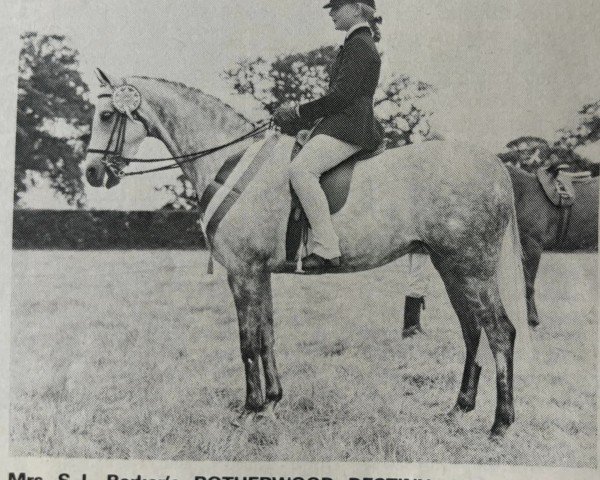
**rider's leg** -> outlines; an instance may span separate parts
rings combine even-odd
[[[422,331],[420,323],[420,312],[425,305],[425,297],[428,291],[430,278],[427,271],[428,255],[421,253],[411,253],[409,256],[409,288],[408,293],[405,299],[404,320],[403,337],[410,337]]]
[[[323,258],[332,259],[340,256],[339,241],[333,227],[326,197],[318,181],[321,175],[358,151],[361,148],[326,135],[317,135],[306,144],[290,166],[290,179],[293,187],[301,202],[311,226],[315,246],[313,252]]]

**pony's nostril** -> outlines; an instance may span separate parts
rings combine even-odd
[[[96,166],[91,166],[86,169],[86,178],[88,182],[91,186],[97,187],[102,185],[103,175],[101,169]]]

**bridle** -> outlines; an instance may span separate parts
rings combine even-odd
[[[114,175],[119,178],[179,168],[182,164],[191,162],[253,137],[263,134],[273,126],[272,119],[258,122],[251,131],[229,142],[207,149],[191,153],[176,156],[161,158],[150,158],[140,159],[124,157],[123,152],[128,120],[141,121],[149,135],[149,130],[147,124],[137,111],[141,104],[141,94],[133,85],[125,84],[113,89],[113,93],[100,93],[97,98],[111,98],[113,107],[117,115],[106,149],[87,148],[87,153],[95,153],[103,155],[101,162]],[[124,172],[124,168],[133,163],[155,163],[173,160],[175,163],[165,166],[150,169],[128,172]]]

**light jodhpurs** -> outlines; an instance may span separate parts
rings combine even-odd
[[[430,272],[427,271],[427,267],[429,260],[429,255],[421,253],[411,253],[408,260],[409,264],[409,270],[408,281],[409,283],[407,296],[418,298],[423,298],[428,294],[430,279]]]
[[[340,256],[339,240],[334,230],[327,200],[319,182],[320,175],[342,162],[361,149],[360,147],[326,135],[320,134],[311,139],[303,148],[290,165],[290,177],[291,183],[300,200],[311,226],[314,246],[313,252],[326,259],[331,259]]]

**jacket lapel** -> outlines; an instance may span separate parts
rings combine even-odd
[[[344,48],[343,46],[340,46],[335,60],[332,66],[329,84],[331,85],[337,77],[338,71],[342,61]]]

